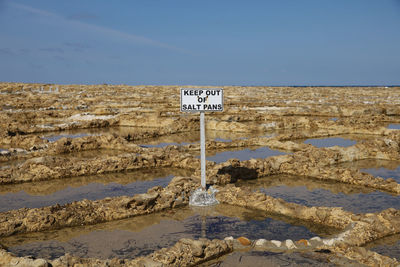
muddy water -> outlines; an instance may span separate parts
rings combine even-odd
[[[226,161],[232,158],[236,158],[242,161],[246,160],[250,160],[252,158],[265,158],[273,156],[284,155],[288,153],[282,151],[270,149],[269,147],[261,147],[259,148],[249,148],[237,150],[231,150],[219,152],[207,152],[207,158],[205,158],[209,161],[213,161],[217,163],[225,162]]]
[[[220,267],[243,266],[261,267],[268,266],[280,267],[278,266],[318,266],[323,267],[338,266],[337,264],[331,263],[326,258],[322,257],[316,253],[309,252],[305,253],[278,253],[266,251],[236,251],[230,254],[220,258],[211,262],[206,263],[199,266]],[[345,264],[342,266],[346,266]]]
[[[314,227],[311,231],[299,221],[294,222],[275,217],[270,217],[261,212],[225,205],[217,205],[217,206],[200,209],[195,209],[190,207],[116,221],[91,226],[68,228],[52,231],[13,236],[2,239],[2,244],[8,247],[9,251],[18,255],[31,255],[35,257],[55,258],[67,253],[82,257],[111,258],[115,257],[122,258],[132,258],[150,253],[161,248],[171,246],[182,238],[192,238],[197,239],[201,237],[222,239],[228,236],[238,237],[245,236],[251,239],[262,238],[279,240],[309,238],[317,235],[324,236],[332,234],[332,229]]]
[[[286,201],[300,204],[308,206],[318,206],[341,207],[346,210],[356,213],[375,212],[390,208],[400,209],[400,197],[388,194],[384,192],[376,191],[363,187],[358,187],[350,185],[337,183],[332,183],[321,181],[299,176],[283,175],[278,175],[261,178],[256,180],[242,181],[236,184],[239,186],[248,186],[254,190],[259,190],[271,196],[284,199]]]
[[[342,167],[357,169],[364,172],[371,174],[377,177],[381,177],[386,179],[388,178],[392,178],[400,184],[400,161],[373,160],[362,160],[360,161],[351,162],[343,164],[339,165]]]
[[[86,199],[95,200],[113,196],[130,195],[147,192],[148,189],[157,186],[166,187],[171,179],[177,175],[187,176],[191,173],[185,170],[169,169],[158,169],[156,170],[149,170],[121,173],[104,174],[92,176],[70,178],[47,181],[35,182],[27,184],[8,185],[0,186],[0,212],[16,209],[24,207],[31,208],[35,208],[57,204],[64,204],[79,200]]]
[[[396,234],[396,235],[389,236],[375,241],[368,244],[365,247],[380,254],[393,258],[396,258],[399,262],[400,260],[400,234]]]

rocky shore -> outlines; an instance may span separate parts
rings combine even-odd
[[[240,181],[285,175],[297,175],[303,178],[357,186],[371,190],[376,190],[396,195],[400,194],[400,185],[395,179],[376,177],[360,170],[340,167],[340,164],[365,160],[400,161],[400,131],[387,128],[389,123],[400,124],[400,88],[325,88],[255,87],[251,88],[225,87],[225,112],[211,115],[207,122],[207,130],[243,134],[250,137],[227,140],[207,140],[206,151],[229,151],[253,147],[266,147],[286,152],[285,155],[239,161],[233,158],[221,163],[207,161],[207,182],[219,191],[215,195],[220,203],[276,215],[313,224],[337,229],[340,233],[331,237],[280,241],[261,238],[252,241],[244,236],[210,240],[206,239],[182,239],[174,245],[134,259],[105,259],[82,258],[67,254],[56,259],[37,259],[13,256],[5,247],[0,252],[0,266],[188,266],[234,262],[239,254],[254,259],[255,255],[271,262],[278,260],[272,256],[267,259],[252,251],[267,251],[273,253],[289,253],[295,259],[305,257],[316,265],[321,264],[384,266],[399,266],[399,261],[363,248],[369,242],[400,233],[400,211],[392,208],[373,213],[354,213],[339,207],[308,206],[289,202],[234,184]],[[175,176],[165,188],[156,185],[143,194],[110,197],[97,200],[82,200],[38,208],[24,208],[0,213],[0,238],[77,226],[96,224],[181,208],[188,205],[190,195],[200,184],[200,161],[196,154],[200,150],[199,143],[168,144],[154,147],[142,145],[146,141],[176,134],[198,132],[198,117],[193,114],[183,114],[179,112],[178,86],[61,86],[57,92],[37,91],[43,85],[2,83],[0,87],[0,98],[2,102],[0,140],[0,186],[46,181],[99,174],[163,168],[177,168],[191,171],[193,176]],[[336,137],[345,135],[355,135],[356,144],[349,146],[318,147],[304,143],[305,139]],[[54,142],[44,138],[42,134],[81,130],[84,134],[86,130],[113,129],[112,133],[85,134],[74,136],[67,134]],[[100,152],[92,157],[77,157],[73,155],[88,151]],[[102,150],[113,151],[113,154],[101,154]]]

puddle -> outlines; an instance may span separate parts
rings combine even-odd
[[[78,138],[88,136],[90,136],[91,135],[86,133],[83,133],[79,134],[69,134],[53,135],[41,137],[44,139],[50,141],[48,142],[53,142],[57,141],[62,138],[73,138],[71,139]]]
[[[215,138],[214,141],[219,142],[231,142],[232,140],[220,138]]]
[[[395,234],[397,235],[394,235],[382,238],[367,244],[365,247],[380,254],[393,258],[397,259],[399,262],[400,258],[400,234]]]
[[[328,120],[336,122],[338,119],[339,118],[331,118]]]
[[[389,124],[387,128],[390,129],[400,130],[400,124]]]
[[[263,147],[259,148],[251,149],[249,148],[241,150],[227,151],[220,152],[214,153],[216,152],[211,152],[207,153],[207,160],[212,161],[219,163],[224,162],[232,158],[236,158],[242,161],[246,160],[250,160],[252,158],[265,158],[273,156],[284,155],[288,154],[287,153],[277,150],[270,149],[269,147]]]
[[[326,147],[338,146],[343,147],[348,147],[356,144],[357,142],[353,140],[341,138],[342,137],[332,137],[328,138],[322,138],[308,139],[305,141],[303,142],[306,144],[310,144],[314,146],[319,148]]]
[[[254,190],[258,190],[276,198],[281,198],[288,202],[298,203],[309,207],[314,206],[343,207],[343,209],[357,213],[377,212],[389,208],[400,209],[400,198],[384,192],[376,191],[366,188],[337,183],[331,183],[322,181],[318,181],[312,178],[298,176],[284,175],[275,175],[254,180],[242,181],[236,184],[239,186],[248,186]]]
[[[238,237],[245,236],[251,239],[263,238],[279,240],[309,238],[319,235],[324,236],[332,234],[332,229],[322,228],[315,228],[310,230],[299,221],[287,221],[281,218],[271,217],[262,212],[226,205],[218,205],[211,208],[196,209],[189,207],[116,221],[96,225],[75,227],[58,230],[11,236],[2,239],[2,244],[6,246],[9,251],[19,256],[31,255],[37,257],[54,259],[67,253],[80,257],[107,258],[133,258],[151,253],[156,250],[174,245],[180,238],[191,238],[196,239],[203,237],[210,239],[216,238],[221,239],[228,236]]]
[[[388,178],[392,178],[400,184],[400,161],[375,160],[362,160],[358,161],[341,164],[340,167],[345,168],[351,168],[360,170],[360,171],[368,173],[377,177],[381,177],[386,179]]]
[[[253,251],[236,251],[232,253],[206,264],[200,266],[218,267],[243,266],[261,267],[268,266],[319,266],[323,267],[328,266],[338,266],[337,264],[331,263],[326,259],[320,257],[312,253],[306,252],[300,253],[296,252],[292,253],[278,253],[266,251]]]
[[[29,208],[35,208],[57,204],[63,204],[84,199],[94,200],[101,199],[108,197],[145,193],[150,188],[157,186],[166,187],[174,176],[179,175],[188,176],[190,172],[173,169],[160,169],[158,170],[136,171],[134,172],[105,174],[83,177],[78,177],[48,181],[37,182],[26,184],[8,185],[0,186],[0,212],[26,207]]]

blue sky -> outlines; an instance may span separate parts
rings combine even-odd
[[[141,1],[77,0],[0,0],[0,81],[76,84],[165,84],[188,85],[400,85],[400,0],[287,0],[265,1],[184,0],[180,1],[152,0]]]

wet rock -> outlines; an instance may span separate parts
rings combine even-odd
[[[183,239],[181,239],[180,242],[184,244],[189,245],[192,251],[193,256],[198,257],[202,257],[204,254],[204,250],[206,247],[205,243],[199,240]]]
[[[138,194],[132,197],[132,201],[128,202],[127,205],[128,208],[140,206],[143,206],[143,209],[146,209],[154,205],[156,200],[159,196],[160,194],[156,192],[152,193]]]
[[[364,264],[368,266],[398,266],[399,262],[395,259],[390,258],[360,247],[354,247],[343,244],[339,246],[330,247],[330,250],[336,255],[344,256],[351,260],[355,260],[360,263]]]
[[[193,240],[183,239],[176,244],[172,247],[167,249],[163,249],[155,252],[147,257],[152,259],[157,262],[159,262],[167,266],[190,266],[201,263],[214,258],[219,257],[232,251],[232,246],[228,243],[224,241],[216,240],[211,241],[206,239]],[[132,261],[136,262],[137,260]]]
[[[51,265],[46,260],[42,259],[35,259],[27,257],[17,257],[3,249],[0,249],[0,266],[6,266],[27,267],[50,267]]]
[[[93,201],[88,200],[76,201],[72,203],[34,209],[21,209],[0,213],[0,236],[8,236],[17,233],[23,233],[53,229],[78,225],[85,225],[126,218],[134,216],[147,214],[167,209],[172,207],[175,200],[181,197],[181,201],[179,205],[188,204],[188,198],[182,198],[182,194],[188,197],[194,189],[200,185],[189,178],[182,179],[176,178],[177,185],[174,184],[174,180],[165,188],[160,191],[158,187],[150,193],[136,195],[132,197],[116,197]],[[181,186],[181,190],[175,191],[176,186]],[[183,186],[179,185],[182,181],[187,181]]]
[[[132,142],[139,140],[199,129],[198,116],[183,116],[175,111],[179,103],[170,92],[179,92],[179,87],[140,87],[97,85],[80,87],[63,85],[56,95],[47,93],[49,85],[1,83],[0,91],[7,104],[0,113],[1,125],[0,134],[2,146],[11,152],[0,156],[0,161],[27,160],[23,164],[2,170],[0,177],[0,184],[9,184],[92,174],[169,166],[194,170],[199,169],[200,161],[190,153],[199,149],[199,145],[171,146],[164,148],[143,148]],[[383,123],[399,123],[395,115],[400,115],[397,91],[390,88],[319,88],[273,88],[269,87],[245,88],[246,95],[241,87],[224,87],[230,95],[226,100],[227,108],[223,115],[212,115],[207,126],[212,129],[249,133],[271,129],[298,129],[272,135],[225,142],[207,141],[207,150],[260,146],[265,146],[295,152],[289,155],[245,161],[232,160],[221,164],[207,163],[207,174],[213,184],[225,185],[239,180],[256,178],[277,174],[294,174],[317,179],[368,187],[396,194],[400,194],[400,185],[392,179],[385,180],[358,171],[339,168],[335,164],[365,159],[399,160],[400,132],[384,128]],[[84,201],[39,209],[24,209],[0,214],[0,235],[5,236],[17,233],[32,232],[84,224],[91,224],[150,213],[186,205],[190,194],[198,185],[197,172],[194,177],[174,179],[166,189],[156,188],[141,195],[94,201]],[[358,246],[379,238],[400,232],[400,216],[396,210],[386,210],[378,213],[354,215],[339,208],[307,207],[227,185],[217,196],[222,202],[278,214],[344,230],[342,234],[322,240],[310,239],[310,244],[314,246],[325,243],[329,250],[344,244]],[[114,125],[123,125],[141,127],[150,126],[154,128],[137,130],[128,134],[109,134],[72,139],[68,138],[51,143],[31,133],[89,128],[109,127]],[[192,244],[180,243],[173,251],[165,250],[160,256],[166,264],[175,265],[196,264],[218,254],[213,252],[217,242],[208,244],[203,250]],[[295,140],[344,134],[374,135],[372,140],[365,140],[347,148],[335,147],[322,149],[300,143]],[[390,265],[395,263],[364,250],[343,247],[337,251],[371,265]],[[100,156],[87,160],[65,159],[59,154],[99,149],[115,149],[122,152],[116,156]],[[107,262],[77,259],[74,264],[110,265],[117,266],[121,261]],[[179,258],[185,249],[193,250],[199,261]],[[151,265],[161,264],[153,259],[143,258],[136,263]],[[306,244],[306,240],[292,245],[299,247]],[[125,106],[114,95],[125,98]],[[285,241],[285,247],[292,247],[291,242]],[[275,244],[266,240],[265,247]],[[84,108],[85,113],[75,111]],[[334,117],[336,121],[330,121],[329,117]],[[313,118],[315,115],[328,117]],[[223,250],[223,244],[218,248]]]

